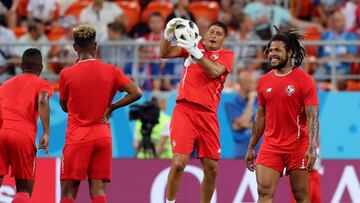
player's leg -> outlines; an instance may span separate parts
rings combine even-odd
[[[1,187],[3,180],[4,176],[0,176],[0,187]]]
[[[201,194],[202,192],[201,198],[202,196],[201,201],[203,203],[208,203],[210,202],[215,189],[216,184],[217,170],[218,161],[213,159],[203,158],[201,158],[201,162],[203,167],[204,172],[204,176],[201,187]]]
[[[277,184],[281,174],[278,170],[272,169],[260,164],[256,165],[256,178],[258,186],[258,192],[259,198],[258,202],[261,203],[269,202],[273,202],[273,198],[275,193],[276,187]]]
[[[105,138],[103,139],[97,140],[93,142],[93,152],[90,158],[88,173],[89,181],[89,190],[92,201],[92,203],[107,203],[106,196],[106,183],[110,182],[111,178],[112,158],[112,145],[111,138]]]
[[[26,203],[30,202],[30,197],[31,197],[34,185],[34,181],[32,180],[23,179],[15,178],[16,186],[17,193],[16,193],[12,202],[13,203]]]
[[[75,201],[80,184],[80,180],[62,180],[61,183],[61,203],[74,203]]]
[[[308,172],[305,170],[292,170],[290,173],[290,181],[293,195],[297,203],[310,203],[310,201],[308,191]]]
[[[175,195],[179,187],[181,178],[184,170],[189,160],[190,156],[188,155],[187,155],[176,153],[173,154],[172,164],[168,175],[167,186],[167,196],[166,194],[167,200],[171,200],[170,201],[175,199]]]

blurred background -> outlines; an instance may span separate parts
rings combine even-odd
[[[254,174],[245,170],[243,159],[251,131],[251,125],[256,109],[256,82],[261,75],[269,71],[264,48],[275,31],[272,26],[283,27],[291,26],[299,29],[306,35],[303,44],[308,52],[308,56],[301,67],[316,80],[320,102],[320,136],[319,143],[320,161],[312,178],[313,202],[360,202],[360,102],[360,63],[359,56],[360,40],[360,0],[223,0],[219,1],[163,0],[154,1],[148,0],[121,1],[91,0],[0,0],[0,83],[20,73],[19,64],[21,55],[26,48],[37,47],[43,52],[44,69],[41,77],[52,82],[54,90],[58,90],[58,75],[60,71],[76,62],[77,56],[72,47],[72,28],[81,23],[93,24],[97,31],[98,52],[96,57],[106,62],[114,64],[121,69],[139,85],[144,92],[143,98],[137,103],[142,106],[141,113],[146,114],[148,109],[157,106],[160,110],[159,123],[155,125],[150,136],[155,146],[158,158],[154,159],[153,154],[145,151],[139,146],[143,137],[141,129],[142,121],[138,119],[130,120],[128,115],[132,108],[126,107],[115,111],[110,119],[113,139],[113,182],[109,184],[109,202],[143,202],[160,203],[164,202],[167,173],[169,169],[171,155],[168,127],[183,66],[183,59],[159,59],[159,45],[166,22],[175,17],[182,17],[196,22],[203,37],[211,21],[219,20],[227,24],[230,31],[224,46],[234,52],[235,58],[233,69],[226,82],[218,111],[219,115],[221,143],[222,148],[217,189],[212,202],[254,202],[257,198]],[[56,92],[50,101],[51,109],[51,135],[49,156],[38,151],[38,175],[32,202],[58,202],[60,192],[58,179],[61,156],[68,116],[59,107],[59,97]],[[200,202],[200,182],[202,174],[199,162],[195,158],[187,168],[176,202]],[[0,202],[10,203],[15,192],[13,180],[7,178],[0,190]],[[276,202],[291,202],[291,193],[286,176],[281,180],[276,196]],[[78,202],[89,202],[88,195],[84,182],[78,196]],[[149,107],[146,103],[156,97],[156,102]],[[115,98],[122,97],[120,93]]]

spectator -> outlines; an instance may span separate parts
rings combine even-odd
[[[0,80],[0,84],[6,79],[14,75],[15,75],[15,67],[13,61],[13,60],[17,59],[21,59],[20,58],[19,56],[15,54],[14,49],[12,46],[6,46],[2,45],[1,47],[0,45],[0,76],[1,76]],[[5,23],[6,22],[2,22],[1,24],[0,22],[0,42],[14,43],[16,42],[16,38],[13,32],[9,29],[5,27],[3,23]],[[2,21],[6,21],[5,16]]]
[[[117,45],[109,44],[109,43],[114,42],[128,41],[131,40],[126,34],[125,32],[125,28],[122,24],[117,22],[113,22],[113,23],[108,24],[107,37],[104,42],[108,43],[104,45],[100,45],[99,49],[102,60],[108,63],[111,63],[116,65],[117,67],[124,68],[125,64],[133,60],[133,47],[129,45]]]
[[[97,30],[97,40],[100,42],[106,39],[107,33],[107,26],[108,24],[116,21],[117,22],[122,23],[126,28],[129,22],[122,9],[117,6],[114,2],[108,2],[104,0],[94,0],[93,3],[88,6],[81,12],[80,17],[80,22],[83,23],[87,23],[93,25]]]
[[[152,58],[151,59],[153,52],[151,46],[142,45],[139,49],[139,60],[138,69],[136,69],[136,67],[134,63],[127,63],[125,66],[124,73],[127,75],[132,77],[132,79],[136,81],[139,87],[143,90],[149,91],[156,90],[160,90],[161,81],[159,77],[160,75],[160,69],[158,63],[150,62]],[[142,38],[137,42],[145,42]]]
[[[70,15],[65,17],[61,20],[59,24],[65,31],[65,35],[58,40],[58,42],[65,43],[67,44],[65,45],[53,46],[51,49],[49,55],[48,53],[48,58],[51,62],[49,66],[55,72],[53,73],[59,74],[62,69],[66,67],[72,66],[77,59],[77,54],[72,45],[73,43],[73,28],[78,25],[79,22],[75,16]]]
[[[176,89],[180,81],[183,68],[184,64],[182,63],[184,63],[183,59],[180,59],[177,58],[173,59],[166,59],[166,62],[164,66],[161,70],[162,79],[161,86],[161,90],[168,91],[170,91]]]
[[[203,40],[205,36],[209,26],[211,22],[210,22],[208,18],[204,17],[198,17],[200,18],[196,19],[196,23],[198,27],[200,36],[202,36]]]
[[[246,45],[244,46],[237,46],[233,47],[235,59],[235,67],[237,71],[246,69],[250,71],[255,71],[261,68],[262,51],[262,47],[258,45]],[[237,23],[239,27],[239,30],[231,34],[228,39],[228,42],[256,42],[261,41],[260,37],[254,32],[252,19],[249,16],[242,12],[239,12],[236,17]]]
[[[345,2],[345,0],[314,0],[313,3],[316,9],[315,8],[316,13],[315,13],[318,17],[320,19],[316,20],[327,27],[329,23],[329,19],[334,12],[339,8],[341,4]]]
[[[44,25],[42,20],[36,18],[28,22],[28,33],[24,35],[18,39],[18,42],[25,43],[48,43],[47,37],[44,33]],[[19,56],[27,49],[33,47],[35,47],[41,50],[43,58],[44,57],[46,57],[49,52],[50,48],[48,45],[36,45],[33,44],[29,45],[23,45],[15,48],[15,53]]]
[[[315,27],[322,31],[322,27],[319,24],[300,20],[294,17],[290,14],[289,10],[283,8],[277,5],[274,5],[273,0],[258,0],[245,5],[244,12],[251,17],[255,26],[255,30],[262,40],[269,40],[275,32],[275,30],[272,25],[274,25],[278,27],[285,26],[289,24],[299,28],[306,29],[311,27]]]
[[[356,26],[356,24],[357,10],[360,4],[360,0],[349,0],[340,7],[340,11],[345,18],[345,26],[347,31],[356,31],[357,24]]]
[[[0,16],[2,13],[6,15],[7,23],[7,27],[11,29],[15,27],[16,25],[17,13],[16,13],[19,3],[20,0],[0,0]]]
[[[148,25],[150,29],[150,33],[147,34],[142,37],[144,39],[148,42],[160,42],[163,36],[164,21],[163,17],[159,12],[155,12],[150,14],[148,20]],[[160,59],[159,52],[160,48],[159,45],[155,45],[157,46],[152,46],[153,55],[152,58],[155,59]]]
[[[166,19],[166,23],[172,19],[175,18],[181,18],[193,21],[194,23],[195,21],[195,19],[193,14],[187,10],[187,9],[189,5],[189,0],[177,0],[177,3],[175,3],[175,8],[173,12],[169,14],[169,15]]]
[[[231,124],[232,133],[235,144],[234,154],[235,158],[244,158],[246,154],[252,131],[252,126],[258,106],[257,99],[257,94],[256,90],[257,80],[253,73],[249,71],[243,71],[238,75],[239,93],[233,101],[225,103],[225,107],[228,118]],[[256,152],[257,154],[257,151],[260,145],[257,145]]]
[[[152,128],[151,137],[152,142],[155,146],[155,150],[158,157],[162,159],[172,159],[172,153],[170,141],[169,137],[171,132],[169,131],[170,125],[170,121],[171,117],[164,112],[167,107],[166,99],[167,100],[169,96],[167,93],[156,92],[158,93],[152,93],[152,98],[156,98],[155,99],[160,110],[159,118],[158,119],[158,123]],[[142,140],[141,128],[142,124],[141,120],[137,120],[135,125],[135,134],[134,145],[135,149],[139,149],[139,152],[137,154],[137,158],[150,158],[149,154],[144,153],[142,149],[138,147]]]
[[[40,19],[47,24],[52,24],[50,23],[54,20],[56,7],[56,1],[54,0],[29,0],[27,7],[27,16],[29,20],[33,19],[34,18]]]
[[[315,72],[315,76],[320,77],[326,76],[330,76],[331,70],[331,66],[336,66],[336,74],[339,75],[349,74],[351,69],[351,63],[347,62],[338,62],[345,59],[354,59],[357,53],[357,49],[356,45],[338,45],[336,46],[326,45],[324,46],[320,46],[318,56],[320,57],[318,61],[319,61],[319,66]],[[326,41],[353,41],[357,40],[356,35],[350,32],[346,31],[345,24],[345,19],[343,15],[339,12],[335,12],[331,17],[330,30],[326,31],[322,33],[321,40]],[[332,56],[333,52],[337,58],[337,61],[334,61],[331,56]]]

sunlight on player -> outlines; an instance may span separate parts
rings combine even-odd
[[[53,93],[53,91],[50,83],[39,78],[41,72],[43,67],[42,62],[42,56],[40,50],[34,48],[30,48],[25,51],[23,55],[21,64],[22,74],[8,80],[0,86],[0,110],[1,114],[0,121],[1,128],[0,135],[0,186],[1,186],[3,178],[8,172],[9,165],[11,168],[11,176],[15,178],[17,192],[12,202],[15,203],[29,203],[32,193],[34,185],[36,165],[36,149],[35,142],[37,131],[37,119],[39,114],[43,130],[43,135],[40,140],[39,149],[44,149],[48,154],[48,146],[50,129],[49,125],[50,114],[49,99]]]
[[[316,158],[316,146],[318,137],[319,123],[318,118],[319,104],[314,79],[299,67],[306,56],[306,50],[301,46],[300,41],[303,37],[296,29],[290,28],[282,31],[277,30],[277,34],[273,36],[266,49],[268,54],[269,64],[273,70],[261,77],[258,84],[258,99],[259,107],[253,125],[252,135],[245,159],[247,167],[250,171],[256,171],[256,177],[258,186],[259,202],[273,202],[273,198],[276,188],[277,183],[283,172],[286,167],[286,175],[290,175],[290,179],[293,195],[297,202],[310,202],[308,192],[308,171],[312,171]],[[255,165],[255,158],[254,149],[263,133],[264,137]]]
[[[68,124],[66,134],[66,139],[63,151],[61,171],[61,203],[73,203],[76,197],[80,182],[87,177],[89,180],[89,187],[92,203],[106,203],[106,191],[105,184],[111,180],[112,150],[112,145],[109,118],[112,112],[121,107],[129,104],[137,100],[141,97],[141,92],[138,86],[128,78],[124,74],[120,69],[111,64],[103,63],[95,59],[96,47],[96,33],[95,29],[87,25],[80,25],[73,30],[74,40],[74,48],[78,55],[78,62],[72,66],[62,70],[59,79],[60,104],[63,110],[68,113]],[[112,101],[117,91],[124,91],[128,93],[121,99],[112,104]]]
[[[233,52],[221,47],[227,35],[227,28],[225,24],[217,21],[210,24],[203,43],[200,42],[201,36],[193,41],[177,40],[177,46],[171,46],[171,42],[175,25],[183,19],[175,18],[167,23],[164,38],[161,42],[160,53],[163,58],[168,58],[181,57],[186,58],[176,101],[177,103],[172,116],[170,129],[170,133],[172,148],[174,154],[170,171],[168,176],[167,191],[167,202],[171,203],[175,201],[175,195],[179,187],[182,174],[188,162],[193,149],[197,148],[197,156],[200,160],[204,171],[204,177],[201,187],[201,203],[210,203],[216,185],[217,167],[220,156],[219,126],[217,115],[217,111],[220,99],[220,95],[227,76],[231,71],[234,60]]]

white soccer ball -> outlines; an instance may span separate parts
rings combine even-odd
[[[199,35],[199,30],[197,26],[194,22],[187,20],[185,20],[177,24],[174,30],[174,34],[176,39],[180,39],[188,41],[194,41]]]

